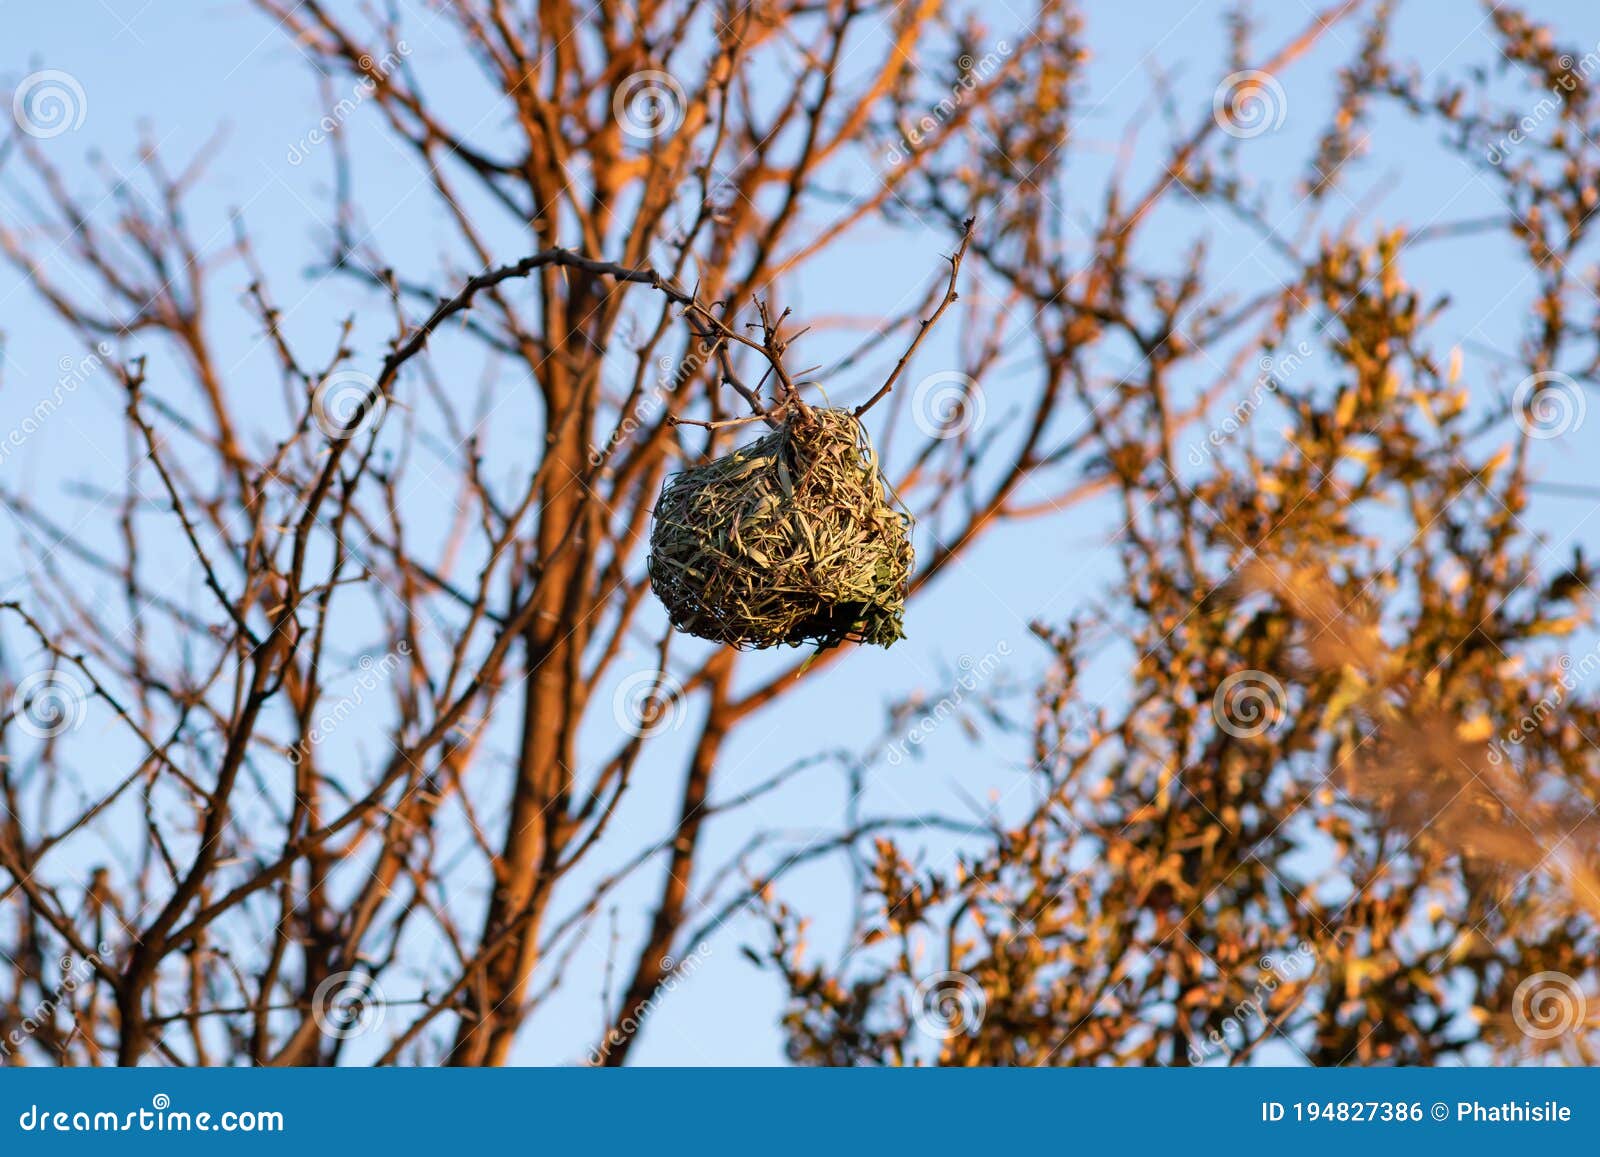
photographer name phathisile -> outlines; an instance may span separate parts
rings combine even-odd
[[[1456,1121],[1515,1123],[1534,1122],[1567,1122],[1571,1120],[1571,1109],[1553,1100],[1540,1103],[1524,1101],[1509,1101],[1498,1104],[1486,1104],[1476,1101],[1458,1101],[1456,1108]]]

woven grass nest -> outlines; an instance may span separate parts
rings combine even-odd
[[[655,507],[649,559],[651,585],[678,630],[745,650],[816,642],[822,650],[848,640],[887,647],[900,639],[907,583],[913,561],[909,516],[894,504],[863,425],[845,409],[788,410],[777,429],[729,454],[669,477]]]

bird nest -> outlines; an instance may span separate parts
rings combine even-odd
[[[737,451],[669,477],[655,508],[649,562],[651,585],[677,629],[712,641],[750,649],[815,642],[823,649],[849,640],[888,647],[901,637],[907,583],[913,560],[909,516],[896,506],[862,425],[850,412],[838,408],[787,412],[778,428]]]

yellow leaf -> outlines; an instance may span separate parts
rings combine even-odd
[[[1341,428],[1349,426],[1353,418],[1358,400],[1356,390],[1346,390],[1340,397],[1336,407],[1335,417],[1336,425]]]
[[[1431,427],[1438,428],[1439,424],[1438,418],[1427,395],[1418,393],[1415,397],[1415,404]]]
[[[1345,714],[1348,709],[1362,698],[1367,689],[1365,680],[1352,667],[1346,666],[1341,671],[1340,682],[1329,699],[1323,713],[1321,724],[1323,729],[1329,729]]]

